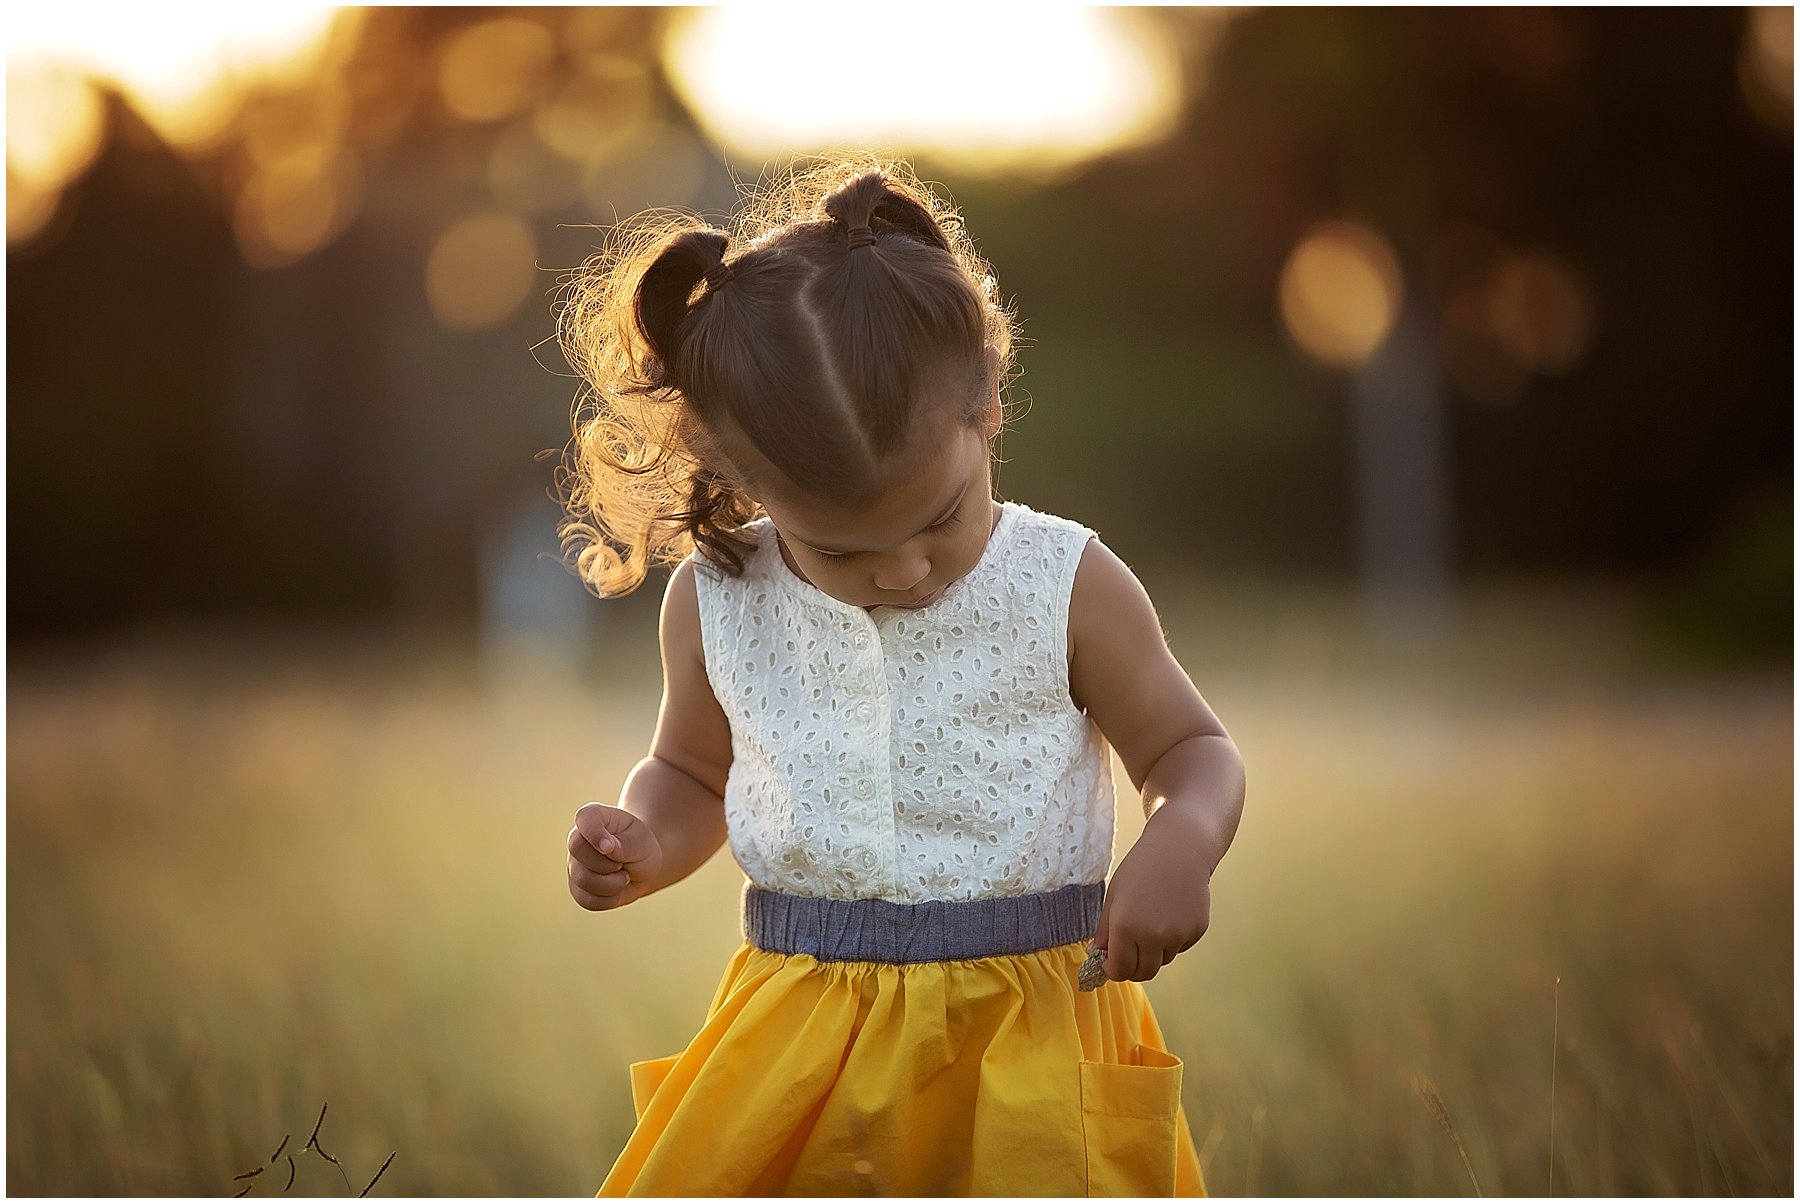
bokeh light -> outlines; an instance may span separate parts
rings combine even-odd
[[[265,268],[283,267],[318,249],[344,230],[361,206],[362,172],[354,158],[329,144],[317,143],[261,165],[239,190],[233,212],[233,230],[246,263]]]
[[[1485,293],[1475,287],[1456,293],[1443,307],[1440,328],[1440,348],[1446,378],[1461,394],[1479,403],[1496,407],[1512,406],[1521,399],[1529,382],[1529,372],[1499,344],[1490,325]]]
[[[434,317],[449,330],[468,332],[493,327],[511,316],[530,293],[535,271],[535,242],[527,224],[511,213],[485,213],[467,217],[446,230],[431,250],[426,267],[426,294]]]
[[[596,54],[583,57],[580,70],[571,74],[534,110],[533,127],[546,146],[575,162],[592,164],[637,139],[652,114],[654,98],[647,68],[621,56]]]
[[[542,87],[556,52],[552,35],[540,22],[518,17],[507,17],[480,22],[457,32],[444,47],[438,66],[439,91],[447,108],[461,119],[482,122],[497,120],[512,115],[533,102]]]
[[[1747,10],[1744,34],[1738,65],[1739,82],[1747,105],[1762,122],[1778,133],[1788,133],[1793,127],[1794,29],[1794,11],[1792,7],[1756,7]]]
[[[1522,367],[1542,375],[1561,375],[1572,369],[1586,351],[1592,334],[1593,306],[1586,287],[1569,267],[1548,254],[1537,252],[1507,258],[1499,266],[1490,280],[1486,303],[1488,320],[1500,346]]]
[[[1432,287],[1440,302],[1439,343],[1445,375],[1462,394],[1476,401],[1497,406],[1513,405],[1522,398],[1533,376],[1559,376],[1575,370],[1592,345],[1600,305],[1587,278],[1562,257],[1543,249],[1517,250],[1490,231],[1465,220],[1451,220],[1437,232],[1431,258]]]
[[[24,242],[32,238],[48,225],[58,208],[61,193],[36,189],[28,186],[14,174],[9,163],[7,173],[6,210],[7,238],[9,244]]]
[[[897,21],[887,10],[850,6],[793,20],[774,19],[768,7],[690,9],[672,25],[665,50],[671,81],[711,133],[737,150],[768,157],[833,143],[898,144],[936,154],[967,172],[1052,172],[1105,150],[1157,140],[1173,127],[1180,101],[1180,65],[1173,47],[1127,10],[1049,6],[1024,10],[1006,6],[964,6],[951,21]]]
[[[266,167],[320,146],[338,146],[349,137],[350,96],[339,81],[327,78],[300,93],[264,95],[245,105],[240,115],[238,136],[242,150],[254,164]]]
[[[1402,278],[1396,257],[1386,240],[1365,225],[1344,221],[1326,221],[1311,227],[1292,251],[1280,275],[1279,306],[1289,334],[1309,355],[1334,366],[1351,367],[1366,359],[1385,340],[1397,316],[1403,296]]]
[[[6,88],[7,235],[9,243],[24,241],[41,229],[55,211],[60,190],[83,171],[99,149],[104,133],[103,111],[97,91],[82,73],[54,62],[23,63],[7,70]]]
[[[185,5],[177,15],[156,6],[26,5],[8,14],[8,74],[20,64],[56,61],[117,85],[152,126],[170,143],[189,149],[211,146],[232,116],[238,97],[253,79],[300,78],[309,75],[336,19],[355,19],[353,11],[322,4],[275,0],[256,4],[206,3]]]
[[[6,156],[10,171],[23,184],[35,190],[56,190],[82,171],[100,146],[103,130],[103,113],[98,94],[84,74],[53,63],[23,64],[7,72]]]

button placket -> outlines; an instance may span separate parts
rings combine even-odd
[[[852,792],[866,838],[845,852],[861,874],[872,878],[877,888],[885,892],[894,889],[893,823],[890,780],[891,768],[887,681],[889,669],[876,624],[863,611],[860,622],[850,621],[851,640],[861,672],[856,675],[856,689],[862,696],[849,711],[874,756],[858,768]]]
[[[891,657],[884,656],[880,671],[874,679],[878,693],[873,705],[876,717],[873,747],[879,750],[879,772],[875,779],[877,787],[871,810],[872,831],[879,833],[876,851],[880,859],[879,873],[892,890],[901,890],[902,875],[900,861],[898,808],[895,800],[893,715],[892,701],[901,683],[898,670]]]

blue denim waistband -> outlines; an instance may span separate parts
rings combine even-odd
[[[744,884],[741,925],[747,942],[772,953],[806,953],[821,961],[872,961],[898,964],[971,959],[1033,952],[1091,938],[1097,932],[1105,882],[1069,885],[1050,892],[969,900],[933,900],[909,905],[881,899],[846,900],[795,895]]]

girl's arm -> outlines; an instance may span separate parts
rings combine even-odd
[[[1234,742],[1169,649],[1156,610],[1138,579],[1119,557],[1096,538],[1088,541],[1078,566],[1070,603],[1070,683],[1072,700],[1092,717],[1117,753],[1135,787],[1141,791],[1148,822],[1145,833],[1180,843],[1191,851],[1195,867],[1209,878],[1235,836],[1245,799],[1245,768]]]
[[[1108,979],[1143,981],[1202,938],[1210,923],[1212,875],[1235,834],[1245,798],[1245,770],[1237,748],[1170,651],[1153,607],[1138,578],[1110,550],[1093,538],[1079,562],[1070,605],[1071,699],[1084,708],[1119,754],[1134,784],[1142,791],[1148,820],[1142,835],[1116,867],[1107,886],[1093,948],[1107,950],[1103,965]]]
[[[727,837],[722,798],[733,757],[729,725],[707,678],[703,657],[697,593],[692,562],[684,561],[672,573],[662,605],[660,635],[664,673],[664,693],[650,753],[633,768],[622,789],[618,806],[643,822],[653,834],[661,852],[660,864],[641,879],[635,872],[621,904],[679,882],[710,859]]]

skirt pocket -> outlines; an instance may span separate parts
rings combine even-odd
[[[628,1068],[636,1120],[641,1121],[650,1100],[681,1056],[680,1053],[663,1057],[630,1063]]]
[[[1079,1065],[1082,1122],[1086,1161],[1086,1184],[1088,1196],[1132,1196],[1171,1197],[1175,1194],[1182,1060],[1167,1051],[1139,1044],[1132,1046],[1122,1062],[1082,1061]]]

